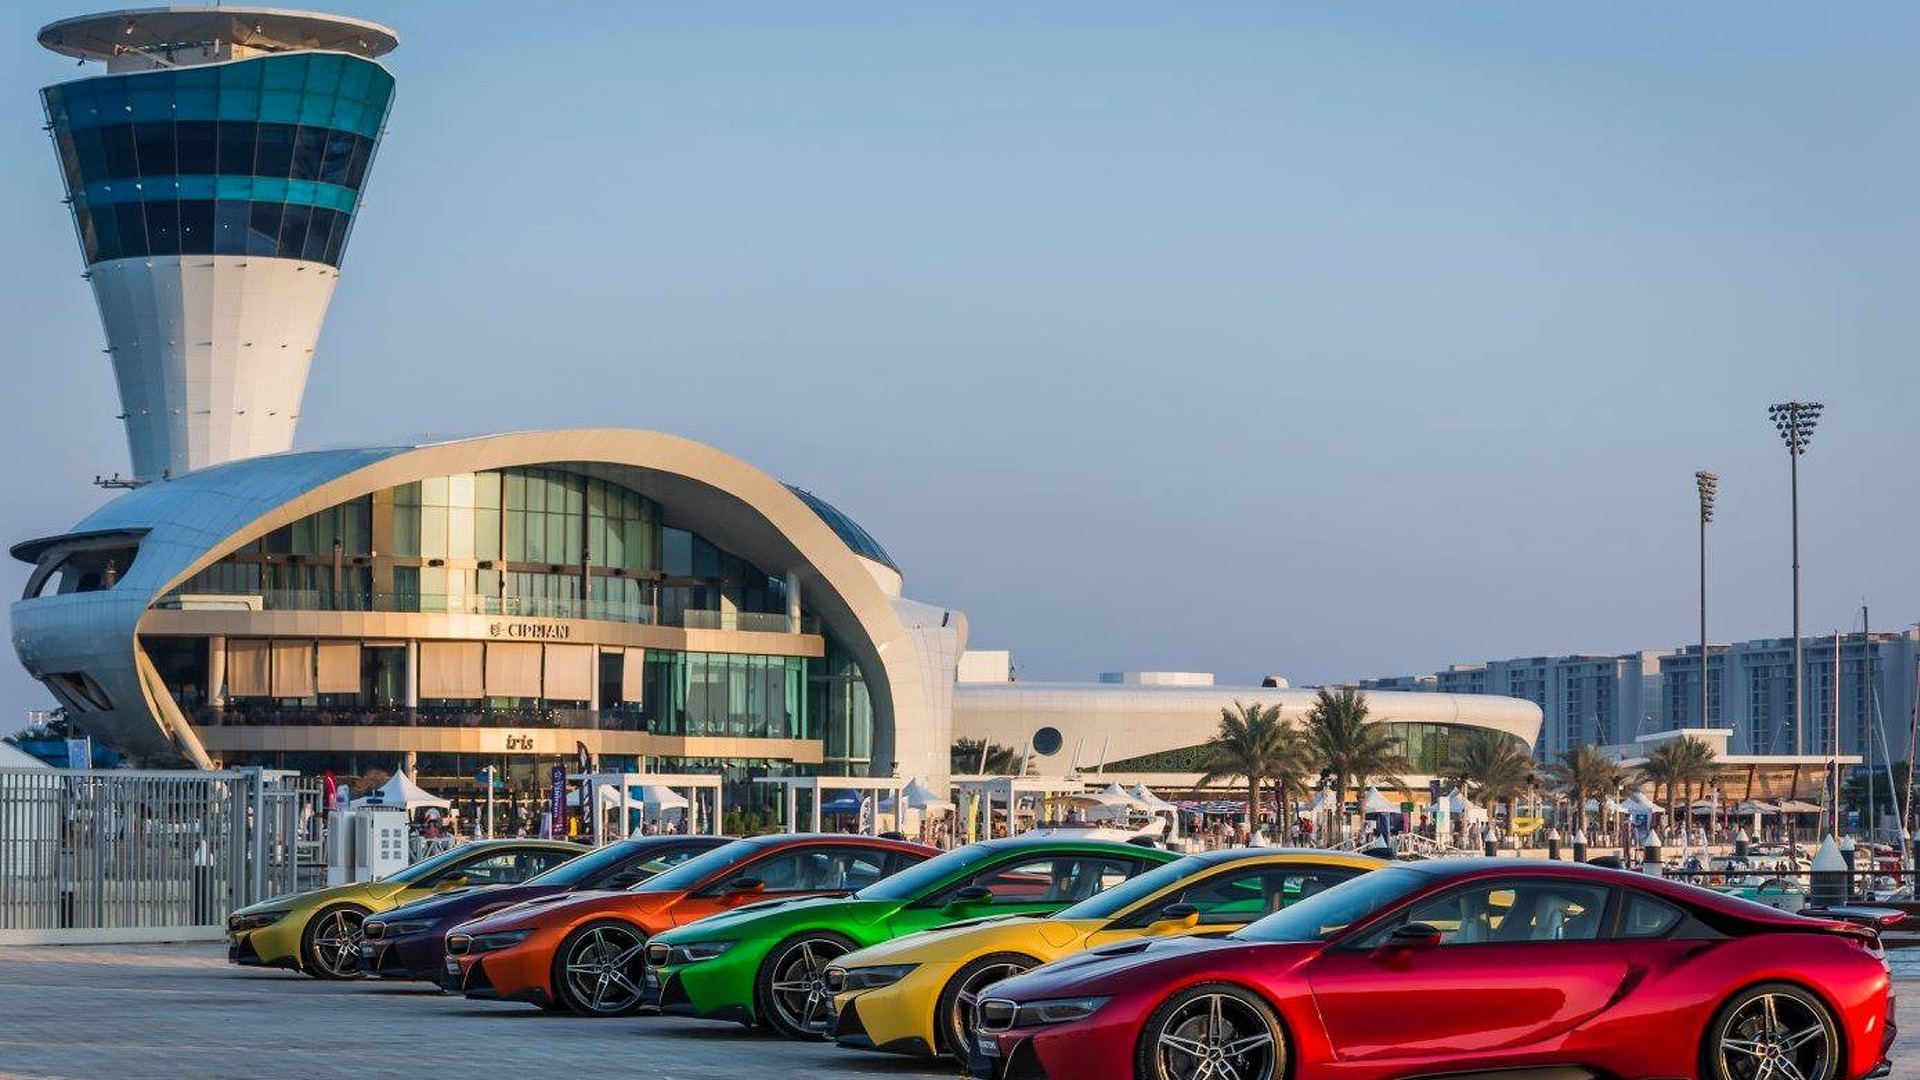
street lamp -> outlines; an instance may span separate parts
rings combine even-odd
[[[1707,612],[1706,526],[1712,520],[1719,479],[1716,474],[1706,471],[1696,471],[1695,475],[1699,499],[1700,621],[1700,725],[1703,729],[1710,726],[1708,699],[1709,691]]]
[[[1804,754],[1804,669],[1801,634],[1801,609],[1797,461],[1806,452],[1807,444],[1824,408],[1821,403],[1792,401],[1770,405],[1768,412],[1788,451],[1790,460],[1792,553],[1793,627],[1794,742],[1796,755]]]

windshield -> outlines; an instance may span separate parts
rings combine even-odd
[[[993,846],[975,845],[952,851],[905,869],[858,891],[854,896],[864,900],[907,901],[915,899],[956,873],[968,867],[984,863],[998,856],[1002,849]]]
[[[1342,929],[1391,905],[1421,888],[1429,879],[1425,874],[1406,868],[1388,868],[1367,873],[1266,916],[1229,936],[1237,939],[1267,942],[1298,942],[1327,940]]]
[[[1211,864],[1211,860],[1198,856],[1190,856],[1161,866],[1101,892],[1060,912],[1057,917],[1061,919],[1106,919],[1191,875],[1199,873]]]
[[[614,871],[634,857],[642,846],[632,841],[624,841],[603,847],[570,860],[528,879],[526,885],[578,885]]]
[[[467,846],[459,846],[417,863],[413,864],[385,879],[393,883],[408,884],[422,880],[451,865],[463,860],[474,853],[474,849]]]
[[[663,892],[691,890],[712,875],[745,861],[765,851],[769,845],[761,842],[738,841],[705,852],[678,865],[631,888],[631,892]]]

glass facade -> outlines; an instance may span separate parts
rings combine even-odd
[[[266,610],[404,611],[584,618],[698,628],[796,632],[787,615],[785,583],[696,534],[662,525],[660,505],[614,482],[556,468],[518,468],[423,479],[331,507],[247,543],[176,590],[174,594],[259,596]]]
[[[426,478],[339,503],[250,540],[163,597],[161,606],[184,606],[213,597],[246,597],[264,611],[378,611],[574,618],[705,629],[818,633],[814,619],[789,619],[785,582],[693,532],[666,526],[661,504],[614,481],[563,467],[524,467]],[[464,698],[437,698],[425,693],[407,707],[405,650],[393,641],[362,641],[359,691],[314,693],[306,671],[289,681],[303,688],[294,696],[282,695],[278,668],[267,687],[236,693],[235,662],[229,658],[223,700],[210,701],[204,689],[212,683],[206,641],[154,637],[146,646],[175,697],[196,723],[480,727],[582,727],[682,736],[819,740],[827,772],[851,771],[871,760],[874,718],[862,668],[834,636],[824,633],[825,657],[616,648],[599,654],[594,676],[599,703],[548,697],[493,697],[489,675]],[[637,700],[628,700],[633,663],[643,663]],[[311,640],[286,644],[309,668]]]
[[[340,53],[290,53],[210,65],[105,76],[45,88],[43,98],[87,263],[126,257],[221,254],[292,258],[338,266],[393,96],[394,78],[378,63]]]

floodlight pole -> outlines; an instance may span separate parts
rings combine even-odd
[[[1718,478],[1716,474],[1698,470],[1695,474],[1699,500],[1699,600],[1700,658],[1701,670],[1699,716],[1702,730],[1710,726],[1707,609],[1707,563],[1706,526],[1712,519],[1717,491]]]
[[[1801,572],[1798,518],[1798,458],[1805,453],[1807,443],[1824,407],[1821,403],[1792,401],[1770,406],[1769,413],[1788,450],[1790,461],[1792,555],[1793,625],[1794,747],[1796,757],[1805,753],[1804,720],[1804,663],[1801,624]]]

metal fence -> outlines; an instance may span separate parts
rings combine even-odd
[[[257,769],[216,772],[109,770],[0,769],[0,943],[120,942],[218,936],[230,911],[263,898],[312,886],[319,870],[321,797],[318,781]]]

